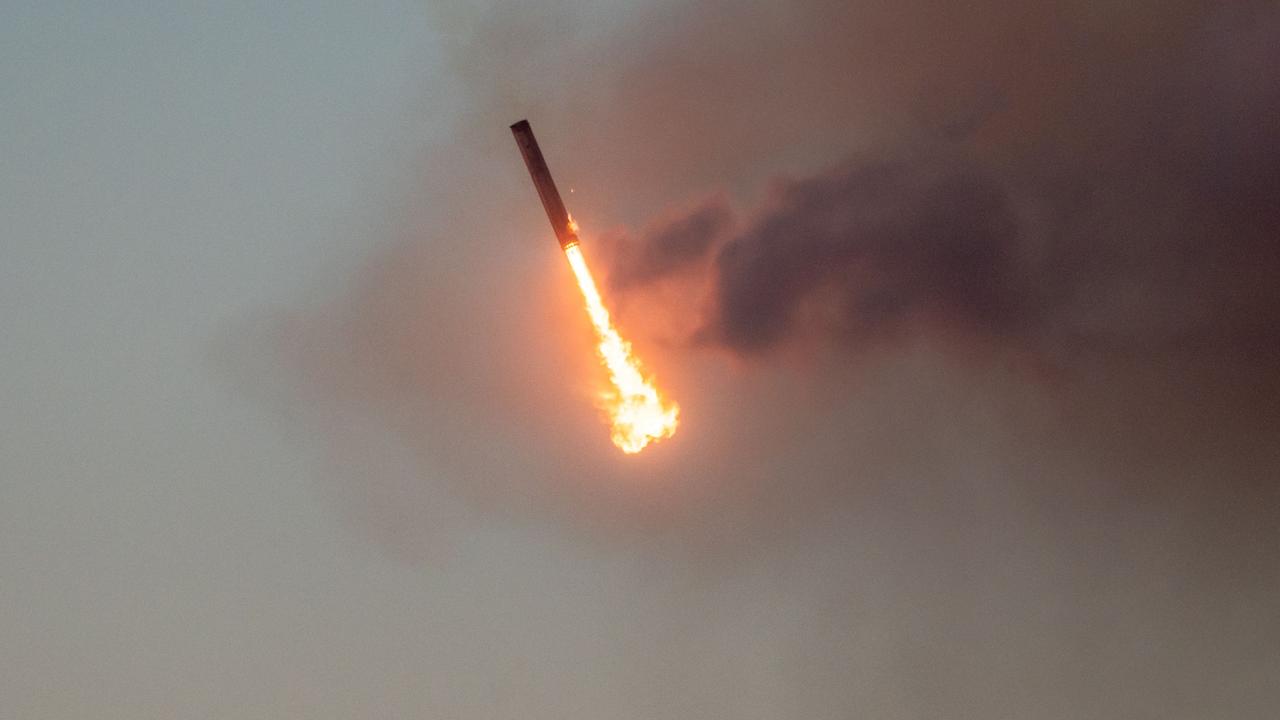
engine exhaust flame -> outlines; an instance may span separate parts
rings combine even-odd
[[[611,439],[626,454],[638,453],[651,442],[672,436],[677,428],[679,408],[676,403],[664,400],[650,378],[645,377],[638,361],[632,354],[630,344],[615,329],[579,246],[575,243],[564,249],[585,302],[586,309],[599,340],[597,348],[600,357],[609,374],[612,388],[601,396],[602,406],[609,416],[612,424]]]

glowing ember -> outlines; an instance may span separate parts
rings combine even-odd
[[[585,301],[587,311],[599,339],[598,352],[609,373],[612,389],[602,396],[602,405],[612,421],[612,442],[626,454],[638,453],[652,441],[672,436],[677,428],[679,409],[677,403],[664,401],[651,380],[645,377],[638,362],[631,352],[631,346],[612,325],[609,313],[602,300],[579,246],[575,243],[564,249]]]

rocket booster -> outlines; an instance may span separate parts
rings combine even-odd
[[[535,137],[527,120],[522,120],[510,126],[561,248],[565,251],[578,244],[579,240]]]

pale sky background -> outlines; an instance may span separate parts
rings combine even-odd
[[[448,106],[460,91],[440,73],[437,34],[420,3],[235,3],[6,3],[0,13],[0,269],[0,359],[0,717],[17,718],[450,716],[446,708],[485,703],[495,676],[458,669],[489,654],[449,628],[440,608],[502,603],[520,590],[519,564],[505,552],[447,582],[398,565],[346,532],[314,491],[317,452],[285,434],[267,410],[235,392],[211,361],[215,342],[245,316],[340,275],[379,238],[367,232],[410,162],[402,151],[424,148],[449,122]]]
[[[1141,285],[1107,275],[1061,314],[1137,343],[1119,358],[1100,352],[1065,370],[1026,357],[925,338],[847,363],[843,353],[751,365],[638,331],[636,340],[687,410],[682,434],[632,464],[621,464],[589,402],[589,352],[572,289],[506,126],[527,115],[589,235],[631,226],[721,192],[741,206],[761,197],[774,176],[814,173],[936,118],[974,124],[976,154],[1002,170],[1033,157],[1031,136],[1074,157],[1110,156],[1109,133],[1089,126],[1094,105],[1130,102],[1135,92],[1097,77],[1148,78],[1146,61],[1225,47],[1205,75],[1267,64],[1271,21],[1236,53],[1234,16],[1217,23],[1201,2],[1063,3],[1066,20],[1033,4],[983,1],[999,17],[927,3],[753,3],[730,23],[723,4],[358,2],[121,2],[5,2],[0,17],[0,718],[558,718],[1269,717],[1280,698],[1280,571],[1275,564],[1280,430],[1268,354],[1223,330],[1222,357],[1177,354],[1187,307],[1208,307],[1217,276],[1203,280],[1204,296],[1161,292],[1201,278],[1178,267]],[[1256,295],[1224,293],[1245,335],[1268,323],[1273,275],[1241,249],[1260,278]],[[1145,226],[1134,220],[1115,267],[1146,268]],[[1271,85],[1205,83],[1244,108]],[[1230,114],[1222,144],[1258,138],[1247,113]],[[657,308],[628,297],[619,314],[639,328]],[[1119,171],[1099,195],[1123,197],[1132,177]],[[1110,230],[1119,201],[1085,220]]]

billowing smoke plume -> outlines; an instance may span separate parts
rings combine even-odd
[[[1279,413],[1273,367],[1280,344],[1280,81],[1280,14],[1271,3],[1152,2],[1120,7],[1081,1],[1051,6],[991,0],[960,10],[911,0],[895,6],[810,2],[750,5],[729,21],[703,6],[633,11],[615,25],[593,26],[579,14],[526,9],[443,17],[468,30],[450,38],[450,57],[467,88],[479,88],[448,141],[434,149],[395,237],[346,294],[292,320],[283,342],[320,398],[334,397],[389,425],[434,472],[433,481],[485,507],[547,508],[614,529],[676,525],[693,534],[747,533],[802,520],[813,507],[839,506],[892,476],[936,478],[947,472],[911,466],[951,432],[946,415],[968,412],[971,387],[1013,428],[1044,427],[1070,465],[1076,456],[1114,457],[1087,444],[1112,442],[1094,428],[1120,426],[1124,459],[1088,474],[1138,484],[1115,466],[1139,467],[1195,448],[1222,433],[1269,438]],[[583,229],[585,252],[609,265],[608,292],[619,323],[684,409],[682,434],[645,461],[620,466],[593,408],[594,351],[570,282],[505,127],[528,115]],[[433,491],[412,475],[356,497],[417,555]],[[830,351],[799,371],[772,355],[811,343]],[[1034,475],[1070,475],[1078,469],[1040,468]],[[727,364],[712,348],[754,361]],[[973,463],[984,470],[1002,461],[984,454]]]
[[[1270,69],[1280,65],[1280,13],[1243,7],[1210,14],[1177,45],[1139,51],[1140,60],[1117,61],[1110,74],[1082,85],[1058,117],[1010,118],[1018,103],[974,78],[974,101],[931,114],[929,122],[884,148],[806,178],[780,180],[728,235],[728,214],[720,202],[704,205],[633,240],[616,256],[616,287],[625,291],[680,273],[700,272],[705,316],[693,339],[754,356],[799,338],[825,338],[855,349],[928,334],[1014,344],[1030,351],[1155,352],[1196,351],[1268,359],[1280,351],[1280,197],[1280,86]]]
[[[1277,701],[1277,482],[1280,472],[1280,281],[1280,13],[1273,2],[1014,0],[861,2],[812,0],[732,3],[503,3],[484,12],[468,1],[438,15],[461,104],[453,128],[425,157],[396,235],[343,292],[294,313],[277,341],[302,397],[293,408],[338,456],[325,490],[356,532],[437,582],[439,564],[472,557],[481,598],[512,598],[502,614],[466,606],[430,625],[467,627],[478,658],[438,682],[483,694],[488,715],[647,717],[1272,717]],[[622,459],[592,406],[597,378],[589,326],[506,126],[528,116],[583,231],[583,252],[610,269],[606,293],[619,324],[681,408],[682,431],[650,452]],[[528,584],[510,583],[509,565],[528,572]]]
[[[713,266],[714,314],[705,332],[721,343],[745,352],[761,351],[786,340],[807,313],[843,339],[859,343],[896,335],[915,325],[960,325],[1003,335],[1029,323],[1032,303],[1025,268],[1019,263],[1016,215],[1004,188],[971,167],[922,167],[896,162],[857,165],[778,187],[764,215],[718,249]]]

